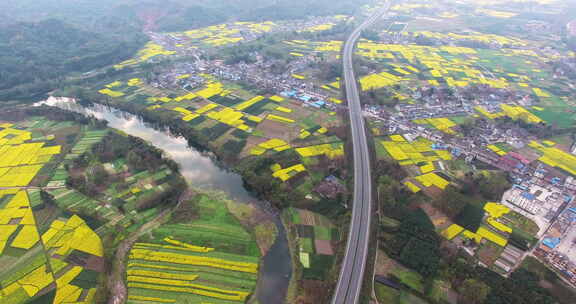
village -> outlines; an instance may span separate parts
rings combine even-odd
[[[508,104],[510,111],[538,106],[538,100],[529,92],[496,87],[488,85],[439,88],[431,83],[414,89],[404,97],[416,102],[399,102],[393,108],[372,104],[364,104],[364,116],[376,122],[387,134],[400,134],[409,141],[424,138],[433,142],[435,146],[448,150],[454,158],[464,159],[472,169],[478,161],[508,173],[514,182],[512,188],[505,192],[499,203],[535,222],[538,227],[537,242],[527,251],[508,244],[494,263],[505,275],[517,268],[526,256],[535,256],[556,269],[571,284],[576,285],[576,252],[573,248],[576,244],[576,203],[574,199],[576,192],[576,182],[571,175],[562,170],[538,161],[540,154],[526,150],[536,138],[521,127],[496,123],[491,119],[502,116],[501,112]],[[300,101],[303,107],[326,108],[332,111],[345,107],[338,102],[338,92],[314,79],[309,79],[303,74],[320,61],[317,56],[304,56],[294,55],[286,66],[280,71],[275,67],[279,60],[262,54],[256,51],[250,54],[254,61],[229,63],[219,59],[211,59],[202,48],[186,48],[184,54],[192,60],[172,64],[153,76],[151,86],[167,89],[181,89],[191,92],[205,84],[207,74],[223,82],[249,83],[266,93]],[[473,126],[472,133],[462,136],[447,136],[446,129],[430,128],[416,122],[465,116],[486,118],[485,124]],[[152,39],[167,50],[182,52],[177,45],[187,43],[185,37],[172,34],[149,34]],[[383,42],[408,45],[421,38],[400,32],[381,36]],[[487,47],[498,50],[507,47],[522,47],[521,42],[512,40],[500,42],[494,42]],[[429,36],[438,45],[454,44],[463,41],[456,38]],[[291,31],[334,21],[321,19],[315,23],[295,24]],[[259,35],[252,32],[238,31],[244,41],[256,40]],[[497,143],[505,143],[515,150],[521,150],[525,153],[503,151],[495,148]],[[523,114],[522,119],[528,122],[540,120]],[[558,56],[550,50],[543,50],[550,56]],[[445,165],[440,162],[436,168],[444,169]],[[519,116],[508,115],[515,121]],[[447,128],[460,128],[455,124]],[[465,243],[461,243],[462,248],[468,248]]]

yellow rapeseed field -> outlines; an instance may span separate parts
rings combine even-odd
[[[464,228],[456,224],[453,224],[451,225],[443,231],[442,231],[441,235],[445,237],[446,239],[451,240],[465,230],[464,229]]]
[[[321,155],[325,155],[330,158],[335,158],[344,155],[344,147],[342,143],[337,143],[335,144],[325,144],[319,145],[300,148],[296,148],[296,152],[303,157],[313,157]]]
[[[529,146],[539,151],[544,154],[538,159],[543,163],[553,167],[559,168],[568,172],[571,174],[576,175],[576,156],[566,152],[554,147],[547,147],[537,142],[533,141],[529,143]]]

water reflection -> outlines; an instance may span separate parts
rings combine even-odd
[[[111,128],[115,128],[133,136],[139,137],[153,143],[153,145],[165,151],[167,155],[178,163],[181,167],[181,173],[188,181],[196,187],[204,188],[217,189],[226,192],[233,199],[245,202],[254,201],[253,197],[244,189],[241,176],[218,167],[208,155],[189,147],[186,140],[182,137],[171,136],[166,132],[154,129],[137,116],[115,109],[101,105],[96,105],[89,108],[80,105],[67,98],[58,98],[50,97],[47,101],[38,104],[45,104],[62,108],[87,115],[91,115],[99,119],[106,120]]]
[[[182,137],[173,136],[166,130],[159,130],[148,124],[136,115],[101,105],[86,107],[76,103],[73,99],[51,97],[47,100],[37,103],[38,106],[44,104],[61,108],[108,121],[108,126],[122,131],[130,135],[142,138],[163,151],[180,165],[182,175],[195,187],[220,190],[226,193],[234,200],[244,202],[253,202],[257,201],[244,188],[241,177],[218,166],[208,155],[188,146],[188,142]],[[284,302],[291,272],[291,260],[285,230],[278,217],[273,218],[279,230],[279,236],[263,260],[263,263],[259,273],[258,291],[257,298],[261,304],[280,304]]]

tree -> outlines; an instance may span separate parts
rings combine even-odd
[[[88,177],[91,182],[97,185],[100,185],[106,182],[109,176],[108,172],[106,171],[104,167],[100,165],[95,165],[97,166],[92,167],[89,173]]]
[[[470,198],[463,194],[458,191],[458,189],[453,186],[448,186],[444,191],[441,197],[433,201],[433,205],[438,208],[448,216],[452,218],[459,214],[465,207]]]
[[[463,303],[468,304],[476,304],[483,303],[487,297],[490,292],[490,287],[484,283],[475,279],[466,279],[463,283],[459,290],[461,299]]]
[[[455,219],[454,222],[459,225],[470,231],[477,231],[481,224],[483,218],[485,214],[485,212],[482,205],[476,204],[472,204],[470,203],[465,206]]]
[[[87,191],[87,183],[86,179],[83,174],[76,177],[70,176],[69,175],[66,181],[66,186],[70,188],[75,189],[82,193],[86,193]]]
[[[441,259],[439,247],[441,242],[436,232],[433,224],[425,212],[419,208],[412,212],[402,221],[392,239],[385,244],[385,249],[389,255],[396,259],[402,264],[415,270],[425,277],[435,276],[439,268]]]
[[[128,152],[126,159],[127,159],[127,163],[129,167],[136,171],[141,171],[145,169],[146,168],[145,163],[142,157],[136,152],[132,150],[133,151]]]
[[[503,193],[509,189],[512,185],[507,178],[506,173],[492,173],[487,176],[480,175],[476,183],[478,186],[481,195],[487,200],[491,201],[498,200],[502,197]]]

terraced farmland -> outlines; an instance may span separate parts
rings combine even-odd
[[[150,235],[140,239],[131,250],[126,279],[129,286],[128,303],[140,303],[146,299],[153,302],[163,302],[154,299],[160,298],[169,303],[197,302],[202,303],[243,303],[250,297],[256,285],[260,252],[254,239],[228,211],[226,204],[205,194],[200,194],[191,202],[185,203],[197,206],[198,216],[191,221],[182,221],[174,220],[152,231]]]
[[[197,142],[205,144],[224,157],[232,159],[262,158],[275,157],[282,159],[278,154],[287,151],[296,152],[301,162],[279,162],[280,167],[269,168],[261,173],[272,176],[294,188],[303,195],[312,194],[315,200],[319,199],[312,189],[327,176],[320,174],[319,160],[326,158],[332,161],[338,161],[344,157],[344,145],[342,139],[332,131],[340,125],[340,121],[335,112],[325,108],[315,108],[307,107],[287,96],[271,95],[255,95],[249,92],[241,92],[232,84],[219,81],[212,75],[202,74],[196,76],[204,79],[204,84],[192,90],[152,90],[149,84],[136,74],[101,85],[105,88],[111,87],[124,95],[104,97],[111,103],[122,108],[128,103],[151,117],[170,116],[176,118],[180,127],[189,130],[197,136]],[[338,99],[332,98],[334,103],[342,103]],[[308,174],[311,168],[316,174]]]
[[[97,121],[78,117],[71,113],[56,109],[44,109],[48,116],[60,117],[57,122],[44,117],[34,116],[24,120],[0,124],[0,215],[0,264],[5,265],[0,272],[0,302],[18,304],[33,301],[40,303],[94,303],[97,296],[97,290],[105,267],[103,242],[100,236],[118,232],[118,228],[128,230],[135,229],[158,213],[158,208],[151,208],[140,203],[157,199],[161,201],[163,195],[176,190],[179,175],[170,169],[160,154],[141,142],[130,144],[130,138],[100,126]],[[138,151],[140,156],[147,159],[146,168],[135,168],[124,159],[128,150],[114,149],[115,153],[124,156],[108,155],[102,157],[110,162],[101,164],[96,147],[104,148],[100,153],[106,153],[106,143],[112,143],[133,152]],[[111,184],[107,179],[114,174],[121,175],[123,179],[114,179],[113,187],[100,194],[90,190],[89,183],[94,182],[95,187]],[[91,168],[87,173],[82,172],[85,165]],[[100,175],[101,180],[91,180],[96,175]],[[66,117],[77,120],[67,121]]]
[[[61,146],[55,145],[43,146],[53,140],[54,136],[37,136],[25,126],[46,127],[50,126],[69,127],[69,124],[60,124],[40,119],[37,123],[24,122],[18,125],[5,123],[0,126],[0,159],[4,159],[0,167],[2,179],[0,187],[9,187],[0,191],[1,234],[0,243],[0,264],[5,266],[0,271],[0,301],[4,303],[22,303],[41,298],[43,303],[92,303],[96,292],[99,273],[103,271],[103,250],[101,238],[77,215],[64,215],[48,206],[38,190],[25,189],[52,157],[61,155]]]

